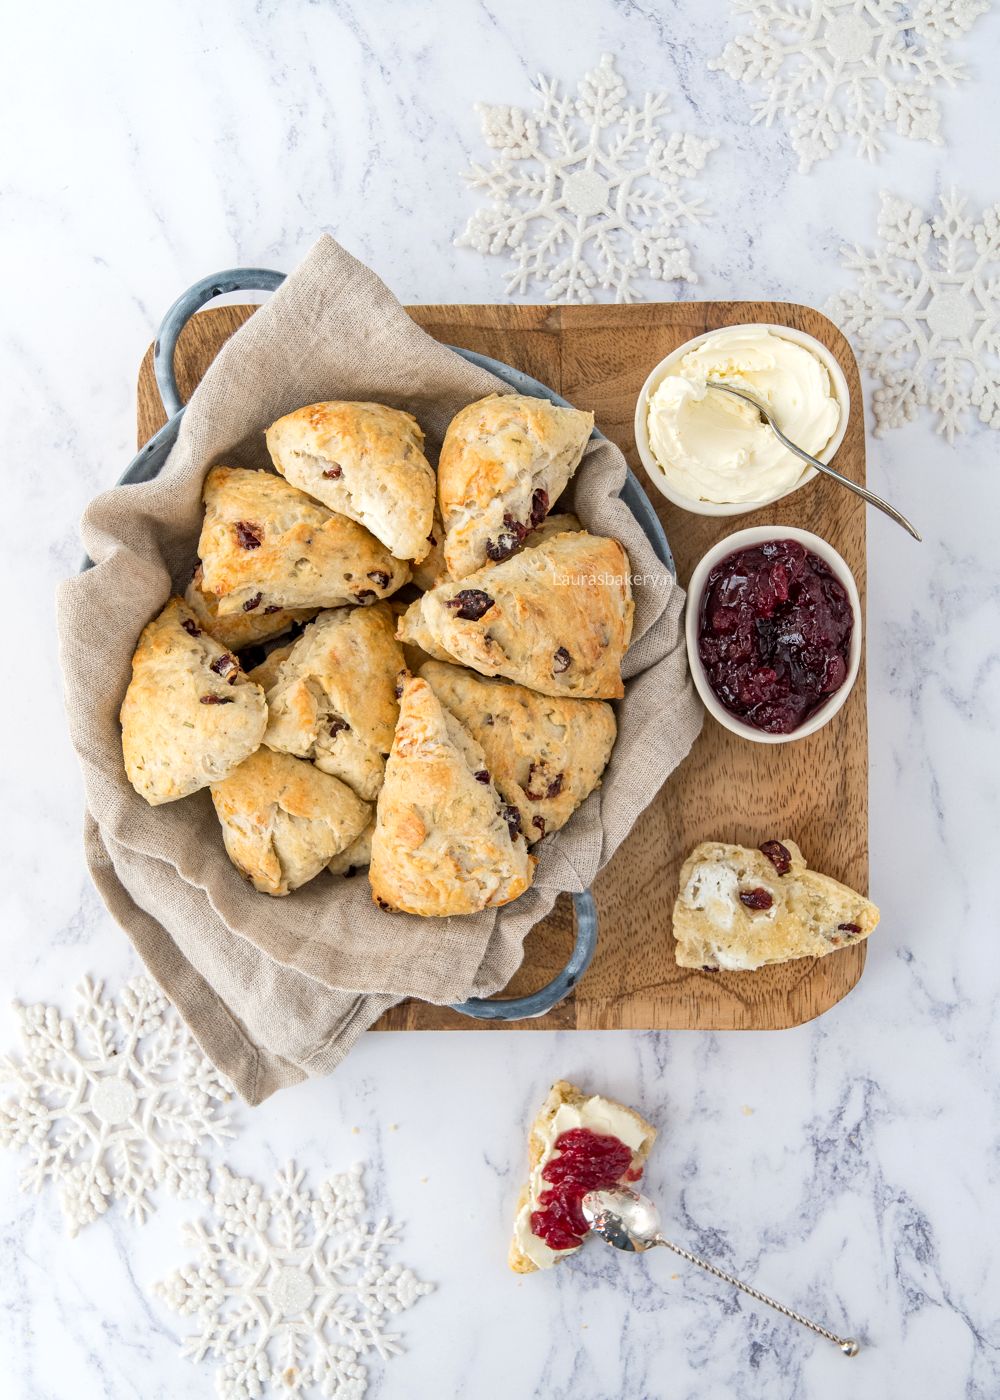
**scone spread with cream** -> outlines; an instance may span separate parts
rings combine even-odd
[[[490,680],[464,668],[432,660],[421,666],[419,674],[430,683],[436,695],[481,746],[492,780],[505,802],[515,805],[521,816],[521,828],[529,844],[561,828],[599,782],[615,741],[616,723],[612,706],[601,701],[543,696],[523,686],[499,680]]]
[[[269,748],[312,760],[317,767],[349,784],[360,797],[373,801],[380,788],[398,714],[397,679],[405,667],[402,651],[395,637],[395,619],[387,603],[364,608],[339,608],[321,613],[294,642],[276,668],[270,669],[271,683],[267,688],[268,722],[263,741]]]
[[[631,637],[633,610],[628,557],[618,541],[581,531],[560,533],[503,561],[461,579],[449,581],[422,595],[402,616],[397,634],[402,643],[416,645],[435,660],[454,660],[486,676],[503,676],[548,696],[611,699],[624,695],[620,664]]]
[[[399,718],[377,806],[369,875],[374,900],[381,908],[426,916],[465,914],[508,903],[531,885],[535,864],[519,828],[519,813],[502,802],[489,776],[482,749],[438,699],[425,679],[408,677],[402,687]]]
[[[209,472],[204,485],[205,516],[198,547],[202,568],[201,588],[216,597],[218,615],[292,608],[327,608],[349,603],[369,603],[391,595],[409,579],[409,569],[360,524],[328,509],[271,472],[217,466]]]
[[[541,524],[570,479],[580,461],[593,428],[593,414],[527,395],[492,395],[466,406],[454,417],[446,432],[438,467],[438,497],[445,530],[445,557],[451,578],[462,578],[491,562],[503,561],[518,551],[531,531]]]
[[[868,899],[829,877],[809,869],[797,845],[788,839],[766,841],[759,851],[722,843],[701,843],[683,865],[673,918],[677,964],[707,970],[751,970],[797,958],[820,957],[867,938],[879,922],[879,910]]]
[[[262,747],[243,762],[227,779],[211,786],[212,797],[222,829],[226,849],[234,865],[260,892],[283,897],[313,879],[340,853],[348,849],[366,827],[372,809],[345,784],[322,772],[311,763]]]
[[[529,1131],[529,1180],[519,1196],[508,1263],[515,1272],[526,1273],[546,1268],[579,1249],[589,1229],[579,1207],[586,1192],[638,1181],[657,1133],[655,1128],[634,1111],[601,1095],[588,1095],[564,1080],[555,1083]]]
[[[134,789],[152,806],[174,801],[228,777],[260,744],[268,718],[263,690],[244,675],[238,659],[204,630],[187,604],[180,597],[172,597],[157,617],[144,628],[132,659],[132,676],[120,712],[125,770]]]
[[[308,405],[276,421],[267,429],[266,443],[274,465],[286,480],[337,512],[361,524],[400,559],[421,560],[431,551],[436,483],[434,471],[423,453],[423,432],[412,414],[377,403],[333,401]]]

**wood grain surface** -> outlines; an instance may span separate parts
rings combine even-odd
[[[594,886],[600,921],[599,950],[572,997],[544,1018],[492,1027],[534,1029],[776,1029],[797,1025],[827,1011],[855,985],[864,967],[865,945],[752,973],[704,973],[675,966],[671,916],[681,862],[696,843],[711,838],[754,846],[769,838],[795,838],[812,866],[867,893],[868,853],[866,678],[864,660],[855,689],[840,713],[818,734],[787,745],[767,746],[741,741],[708,718],[689,757],[670,778]],[[667,502],[649,483],[635,453],[633,418],[636,397],[652,365],[687,339],[730,323],[767,322],[792,326],[813,335],[831,349],[845,370],[852,403],[850,422],[835,464],[844,475],[865,482],[865,456],[861,390],[854,356],[840,332],[819,311],[792,304],[740,301],[593,307],[433,306],[410,308],[413,318],[437,339],[493,356],[534,376],[583,409],[594,409],[598,427],[622,448],[650,496],[668,536],[683,584],[704,552],[725,535],[751,524],[795,525],[817,532],[839,550],[853,571],[865,604],[865,507],[850,493],[820,477],[779,504],[740,518],[692,516]],[[181,335],[175,367],[182,396],[188,398],[223,342],[253,313],[253,306],[226,306],[198,313]],[[565,897],[525,941],[525,961],[505,995],[519,995],[546,983],[563,966],[572,941],[572,903]],[[378,1029],[490,1029],[444,1008],[408,1001],[379,1021]],[[143,360],[138,383],[138,440],[142,445],[165,420],[152,373],[151,349]]]

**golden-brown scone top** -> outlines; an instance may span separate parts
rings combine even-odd
[[[375,824],[374,814],[367,826],[351,844],[332,858],[327,867],[331,874],[348,876],[369,865],[371,860],[371,845]]]
[[[503,676],[546,695],[612,699],[624,695],[620,664],[631,637],[633,610],[627,553],[617,541],[580,532],[559,534],[504,561],[463,578],[443,583],[414,602],[402,617],[397,635],[404,644],[414,644],[436,660],[455,660],[487,676]]]
[[[575,1253],[577,1248],[553,1251],[531,1231],[531,1213],[539,1204],[539,1196],[547,1185],[541,1174],[553,1154],[554,1142],[562,1132],[583,1126],[606,1134],[612,1126],[619,1129],[614,1136],[626,1135],[632,1158],[629,1171],[641,1174],[658,1131],[635,1111],[603,1095],[588,1095],[568,1081],[558,1081],[552,1087],[529,1131],[529,1179],[517,1201],[514,1229],[508,1260],[511,1269],[518,1273],[530,1273],[550,1266]]]
[[[322,772],[309,763],[262,747],[249,757],[224,781],[211,785],[212,796],[230,859],[259,891],[275,896],[285,895],[317,876],[337,854],[351,845],[368,824],[371,809],[342,782]]]
[[[206,633],[182,598],[174,596],[142,632],[132,661],[132,677],[121,708],[123,755],[127,776],[137,792],[152,806],[180,799],[227,776],[260,745],[267,719],[264,691],[245,677],[237,658]]]
[[[270,472],[219,466],[209,471],[204,488],[205,515],[198,550],[202,565],[202,589],[216,596],[218,616],[280,608],[327,608],[349,603],[367,603],[390,595],[410,578],[408,566],[393,557],[389,550],[359,524],[326,508]]]
[[[223,646],[233,651],[240,651],[286,633],[294,624],[311,619],[318,609],[314,608],[291,609],[258,607],[252,610],[219,615],[217,598],[202,588],[202,567],[199,563],[184,595],[185,601],[201,626]]]
[[[373,801],[381,786],[386,757],[392,744],[398,710],[396,693],[398,676],[406,668],[401,648],[395,637],[395,619],[387,603],[365,608],[342,608],[321,613],[304,631],[281,662],[267,694],[269,718],[263,741],[270,748],[312,760],[319,768],[349,784],[360,797]]]
[[[482,747],[488,770],[501,797],[520,811],[522,829],[529,844],[561,828],[599,782],[615,742],[616,724],[612,707],[604,702],[543,696],[523,686],[482,677],[467,669],[431,660],[422,666],[419,674],[430,683],[436,695]]]
[[[445,531],[445,557],[451,578],[463,578],[489,563],[507,559],[521,547],[527,534],[542,522],[579,464],[594,424],[593,414],[551,404],[548,400],[513,394],[491,395],[466,407],[455,416],[446,433],[438,465],[438,498]]]
[[[275,467],[288,481],[332,509],[362,524],[399,559],[422,560],[430,550],[436,485],[434,472],[423,453],[423,433],[412,414],[377,403],[333,401],[308,405],[276,421],[267,430],[266,443]]]
[[[754,970],[762,966],[802,957],[820,957],[867,938],[879,921],[879,910],[869,900],[829,877],[808,869],[801,852],[791,839],[767,842],[758,850],[717,842],[701,843],[683,865],[673,919],[677,964],[709,970]]]
[[[535,862],[517,828],[517,811],[506,809],[489,778],[481,748],[442,705],[424,679],[409,677],[404,681],[397,727],[378,804],[369,875],[374,900],[383,908],[430,916],[474,913],[515,899],[531,884]]]

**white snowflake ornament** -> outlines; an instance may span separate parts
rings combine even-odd
[[[940,144],[940,110],[935,90],[945,84],[951,86],[966,76],[963,66],[951,59],[951,41],[967,32],[990,7],[986,0],[781,0],[736,0],[734,10],[750,18],[752,30],[731,41],[709,67],[749,86],[762,86],[765,96],[754,104],[755,121],[771,125],[779,115],[789,121],[791,141],[803,173],[837,148],[843,136],[854,138],[858,153],[873,160],[884,148],[882,135],[890,126],[905,137]]]
[[[941,212],[934,218],[903,200],[883,192],[878,224],[881,247],[871,254],[858,247],[841,249],[846,268],[858,274],[858,289],[834,296],[826,311],[856,343],[864,367],[880,382],[873,399],[876,434],[913,419],[919,407],[928,406],[938,415],[938,429],[951,441],[973,413],[986,425],[1000,429],[1000,204],[985,208],[978,223],[966,211],[967,201],[953,191],[940,197]]]
[[[639,282],[697,281],[681,231],[702,221],[702,201],[686,193],[685,182],[701,170],[716,141],[662,130],[669,103],[662,93],[646,94],[640,106],[626,103],[627,89],[608,53],[597,67],[581,78],[576,97],[561,93],[557,81],[538,76],[539,107],[529,114],[517,107],[478,105],[485,142],[499,154],[491,166],[474,165],[465,177],[473,188],[485,191],[492,203],[476,212],[456,243],[488,254],[510,253],[514,268],[505,288],[508,295],[524,295],[537,285],[552,302],[593,302],[598,291],[611,292],[618,303],[639,298]]]
[[[63,1016],[56,1007],[42,1004],[26,1007],[15,1004],[21,1023],[24,1058],[0,1057],[0,1079],[16,1086],[16,1094],[0,1104],[0,1144],[26,1150],[32,1158],[22,1173],[22,1189],[40,1192],[46,1180],[54,1181],[70,1235],[105,1213],[114,1200],[123,1201],[127,1217],[142,1223],[153,1209],[152,1190],[163,1184],[178,1198],[208,1198],[209,1165],[202,1148],[233,1136],[224,1107],[233,1089],[204,1056],[172,1006],[149,979],[141,975],[124,984],[116,1002],[104,994],[103,985],[86,978],[77,990],[78,1006],[74,1017]]]
[[[372,1350],[385,1361],[401,1351],[399,1335],[387,1330],[387,1318],[403,1311],[433,1289],[401,1265],[387,1263],[386,1252],[399,1241],[399,1229],[384,1219],[372,1227],[364,1222],[366,1203],[360,1166],[324,1181],[315,1197],[303,1185],[305,1174],[290,1163],[276,1174],[277,1190],[269,1197],[257,1185],[222,1168],[213,1200],[216,1223],[186,1225],[184,1238],[199,1251],[200,1263],[174,1273],[156,1288],[169,1307],[183,1315],[196,1317],[200,1330],[185,1341],[184,1353],[199,1362],[209,1355],[222,1363],[216,1374],[216,1389],[222,1400],[257,1400],[271,1392],[362,1400],[369,1378],[361,1357]]]

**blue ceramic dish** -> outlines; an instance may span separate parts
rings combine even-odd
[[[174,353],[182,329],[193,314],[212,299],[237,291],[273,291],[282,283],[285,275],[268,269],[234,269],[202,279],[179,297],[163,319],[154,344],[154,374],[169,421],[140,450],[119,479],[119,485],[149,481],[160,472],[175,442],[184,412],[174,373]],[[596,947],[598,927],[596,908],[590,891],[572,895],[576,922],[574,947],[566,965],[553,980],[533,993],[517,998],[471,998],[452,1007],[457,1012],[480,1020],[509,1021],[542,1016],[566,998],[588,967]],[[650,540],[660,560],[674,573],[675,566],[667,540],[653,507],[630,469],[620,494]],[[451,347],[457,354],[494,374],[518,393],[547,398],[556,405],[569,406],[566,400],[538,381],[501,362],[459,347]],[[89,557],[83,561],[82,569],[93,566]],[[595,428],[594,437],[603,436]]]

